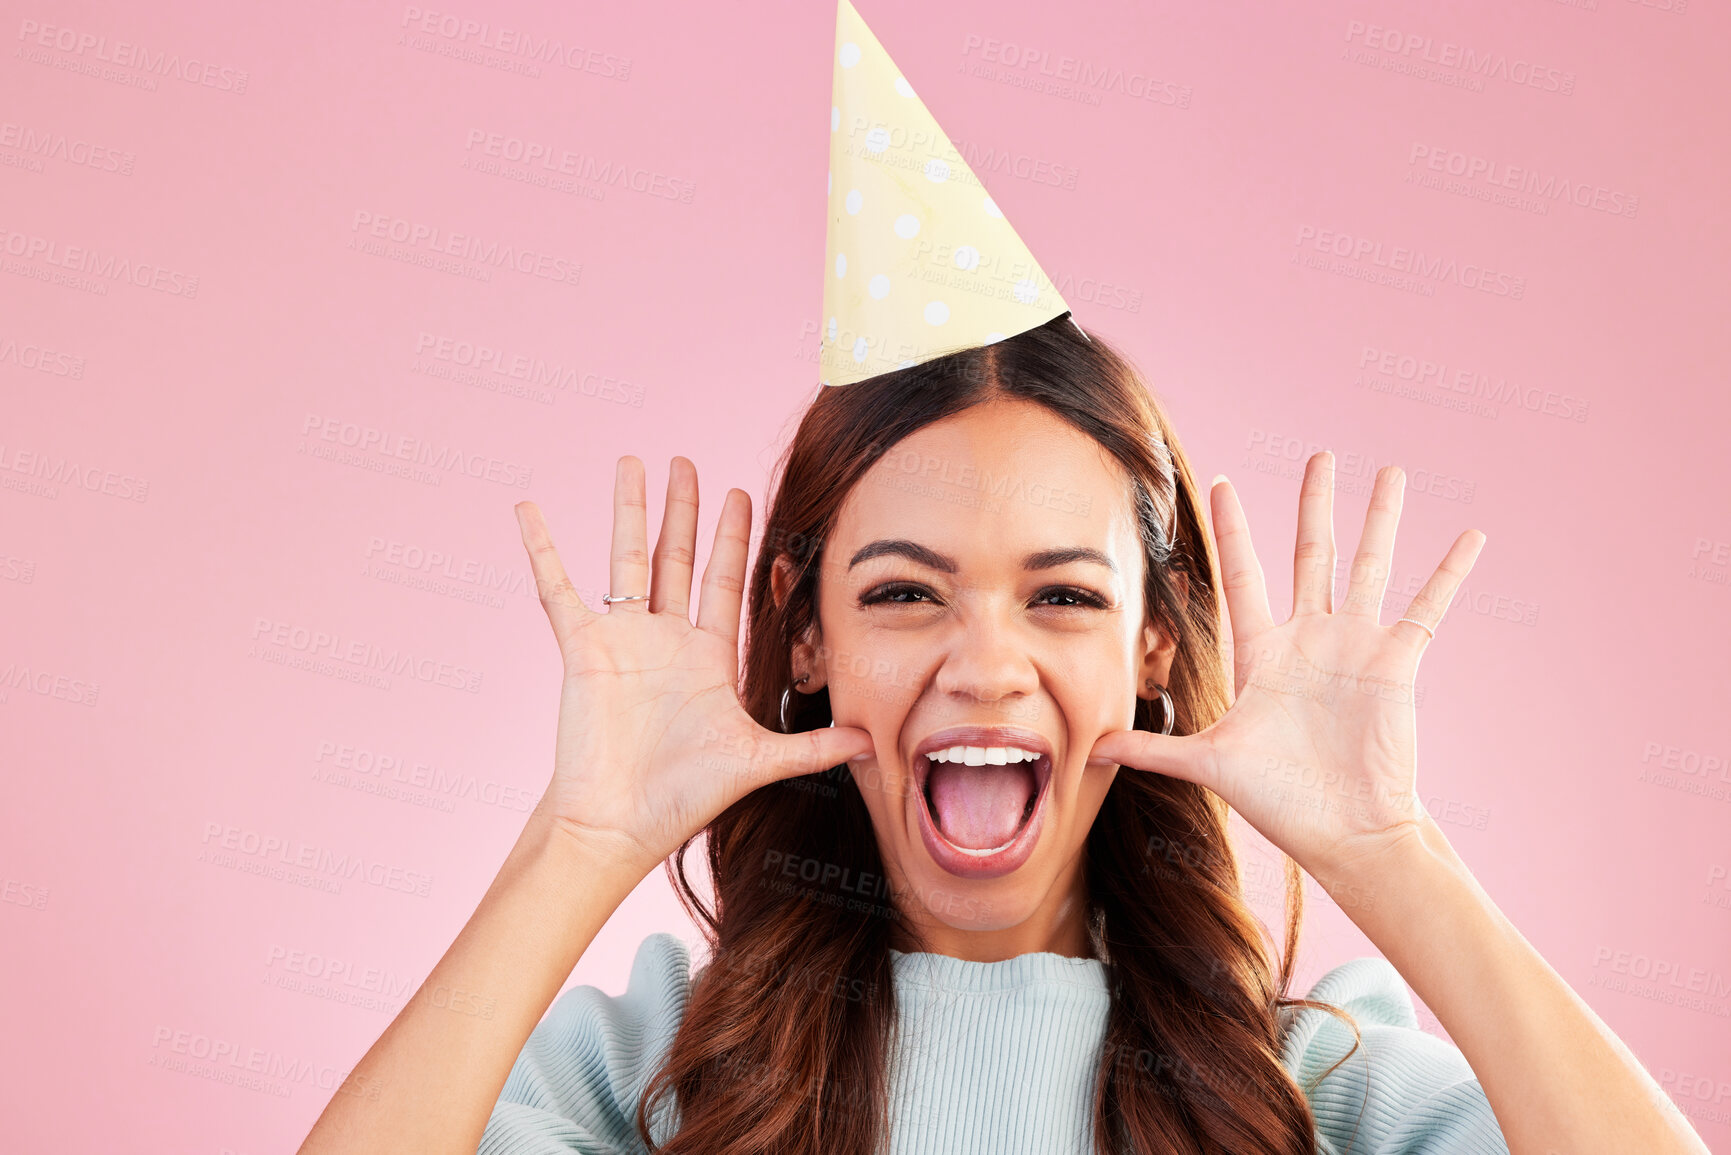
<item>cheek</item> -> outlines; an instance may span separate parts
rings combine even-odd
[[[836,639],[826,655],[826,669],[832,705],[838,712],[838,722],[867,726],[874,719],[890,720],[905,712],[919,694],[923,680],[920,650],[888,644],[884,636],[857,633]]]
[[[1121,637],[1109,636],[1100,638],[1076,639],[1074,643],[1060,648],[1053,668],[1063,686],[1084,687],[1095,696],[1113,700],[1125,694],[1133,694],[1135,689],[1136,662],[1130,646]]]
[[[893,832],[905,831],[907,810],[914,786],[911,779],[902,778],[894,766],[885,766],[875,761],[849,767],[870,816],[873,828],[883,842],[879,849],[887,849],[888,842],[897,841],[901,836]]]
[[[1103,768],[1089,768],[1084,775],[1076,805],[1078,825],[1085,830],[1091,828],[1097,818],[1116,775],[1119,771],[1119,767]]]
[[[1074,656],[1067,655],[1061,665],[1054,667],[1053,692],[1075,739],[1079,741],[1132,726],[1137,697],[1136,664],[1128,646],[1119,637],[1100,639],[1093,645],[1078,645]]]

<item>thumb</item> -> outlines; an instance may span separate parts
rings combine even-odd
[[[1133,729],[1108,732],[1097,739],[1090,752],[1089,763],[1109,762],[1137,770],[1163,774],[1212,788],[1214,775],[1209,761],[1204,756],[1206,748],[1196,735],[1166,735]]]
[[[769,732],[772,736],[767,742],[771,753],[769,777],[779,779],[817,773],[858,757],[869,756],[875,750],[868,730],[855,727],[830,726],[791,734]]]

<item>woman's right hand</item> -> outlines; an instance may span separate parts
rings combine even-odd
[[[617,462],[609,589],[614,596],[649,593],[649,601],[614,602],[601,613],[585,605],[566,576],[539,508],[526,500],[515,507],[540,596],[560,650],[564,669],[553,778],[533,820],[547,820],[597,851],[634,858],[646,874],[740,797],[771,782],[821,771],[872,749],[868,732],[836,726],[790,735],[765,729],[747,714],[738,696],[738,636],[750,527],[750,497],[731,488],[724,501],[693,624],[689,610],[698,509],[696,467],[683,456],[671,461],[667,502],[651,568],[647,540],[644,466],[628,455]]]

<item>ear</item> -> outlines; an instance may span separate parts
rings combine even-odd
[[[1171,667],[1175,658],[1177,642],[1176,637],[1151,621],[1144,624],[1142,636],[1143,656],[1137,672],[1137,695],[1150,701],[1159,697],[1159,687],[1169,685]],[[1173,575],[1174,591],[1180,606],[1187,604],[1188,588],[1188,575],[1180,572]]]
[[[1159,688],[1169,685],[1171,667],[1176,653],[1176,639],[1152,624],[1146,624],[1143,630],[1144,656],[1138,668],[1137,696],[1151,700],[1159,698]]]
[[[813,693],[827,685],[827,673],[815,624],[808,627],[794,644],[791,654],[792,675],[796,681],[803,676],[806,680],[793,687],[797,692]],[[771,594],[778,609],[784,605],[792,589],[795,579],[792,561],[785,553],[776,554],[771,573]]]

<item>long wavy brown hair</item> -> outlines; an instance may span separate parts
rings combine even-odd
[[[689,1002],[667,1056],[639,1101],[635,1125],[650,1150],[672,1155],[761,1152],[776,1155],[879,1155],[889,1134],[888,1063],[897,1022],[890,949],[926,949],[889,894],[861,895],[862,880],[885,878],[869,813],[848,765],[756,789],[706,827],[713,911],[686,877],[690,838],[664,863],[683,904],[703,926],[711,957],[694,975]],[[1313,1006],[1352,1021],[1339,1007],[1288,996],[1303,913],[1302,874],[1289,858],[1285,864],[1285,940],[1277,972],[1267,930],[1246,903],[1222,799],[1200,786],[1157,773],[1118,773],[1085,842],[1091,930],[1106,969],[1111,1002],[1093,1095],[1096,1152],[1313,1155],[1314,1121],[1306,1096],[1279,1062],[1280,1030],[1294,1006]],[[1178,640],[1169,682],[1177,734],[1194,733],[1215,721],[1230,704],[1217,569],[1193,474],[1159,402],[1129,361],[1066,316],[1027,332],[844,387],[821,389],[780,461],[749,585],[740,699],[758,723],[778,731],[794,641],[816,623],[819,564],[847,494],[881,455],[927,424],[999,397],[1037,402],[1102,445],[1128,473],[1145,556],[1144,596],[1149,616]],[[789,730],[812,730],[832,721],[827,691],[791,694]],[[662,1146],[650,1134],[649,1115],[671,1090],[679,1127]],[[788,556],[795,579],[782,605],[771,594],[771,572],[777,554]],[[1156,729],[1155,703],[1137,699],[1134,726]],[[784,886],[790,862],[801,883]]]

